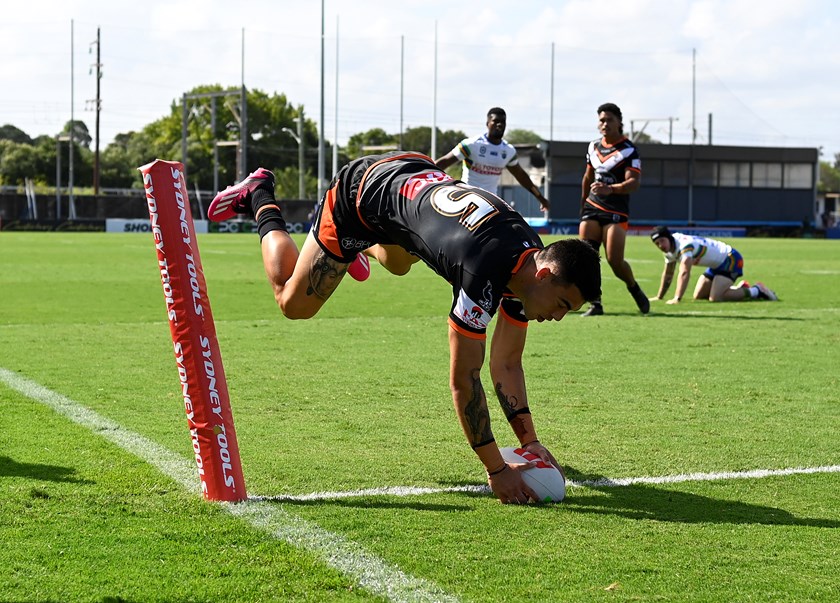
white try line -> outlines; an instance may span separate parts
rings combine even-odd
[[[254,527],[267,532],[273,537],[314,553],[327,565],[340,571],[374,594],[396,602],[438,602],[457,603],[458,598],[447,593],[431,582],[411,575],[365,551],[357,544],[287,512],[273,502],[256,498],[237,504],[219,503],[230,513],[245,520]],[[188,490],[200,495],[199,482],[194,459],[184,458],[140,435],[129,430],[70,399],[0,366],[0,382],[23,395],[44,405],[149,463]]]
[[[787,476],[801,474],[840,473],[840,465],[789,468],[779,469],[760,469],[736,472],[690,473],[665,476],[650,476],[619,478],[601,478],[593,480],[576,481],[570,480],[566,482],[567,487],[621,487],[642,484],[665,484],[685,482],[730,480],[735,479],[757,479],[776,476]],[[461,492],[479,494],[492,494],[488,485],[466,485],[444,488],[418,487],[384,487],[351,491],[317,492],[301,495],[280,495],[268,497],[250,497],[251,500],[268,500],[276,502],[296,502],[352,498],[374,496],[392,496],[403,497],[453,492]]]

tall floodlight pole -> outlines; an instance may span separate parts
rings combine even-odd
[[[551,198],[551,184],[552,174],[551,155],[550,150],[551,142],[554,138],[554,111],[555,67],[555,42],[551,43],[551,66],[550,89],[550,115],[549,138],[545,153],[546,165],[546,173],[545,180],[544,195],[550,203]]]
[[[69,174],[68,183],[69,193],[68,218],[75,218],[74,191],[74,95],[74,23],[71,18],[71,96],[70,100],[71,114],[69,137]]]
[[[693,186],[694,164],[694,148],[696,140],[696,49],[692,49],[692,108],[691,141],[689,157],[688,186],[688,205],[687,218],[690,226],[693,222]]]
[[[245,30],[243,26],[242,30],[241,49],[241,108],[240,141],[239,150],[240,154],[239,169],[239,180],[243,180],[248,172],[247,167],[247,152],[248,124],[247,97],[245,83]]]
[[[335,67],[335,99],[334,122],[334,137],[332,157],[332,173],[335,174],[338,170],[338,122],[339,82],[339,17],[336,15],[336,44]]]
[[[304,109],[302,103],[299,107],[299,112],[297,130],[299,140],[298,153],[299,188],[299,198],[304,200],[305,196],[304,165]]]
[[[324,138],[325,116],[324,102],[325,100],[324,79],[325,31],[324,0],[321,0],[321,47],[320,94],[320,109],[319,132],[318,157],[317,175],[318,183],[318,200],[322,197],[325,189],[324,182],[324,161],[325,149]]]
[[[401,35],[401,44],[400,67],[400,116],[399,139],[399,148],[404,149],[403,137],[404,129],[404,53],[404,35]]]
[[[437,138],[437,83],[438,75],[437,71],[438,67],[438,41],[437,20],[435,20],[434,37],[434,55],[433,100],[433,119],[431,137],[431,148],[430,157],[435,158],[437,154],[436,150]]]
[[[94,197],[98,199],[100,182],[100,117],[101,103],[100,92],[101,70],[101,47],[100,28],[97,26],[96,51],[96,87],[95,110],[95,142],[94,165],[93,181],[94,191]]]
[[[187,93],[183,93],[182,98],[182,126],[181,149],[181,153],[182,157],[181,161],[185,174],[187,173],[187,158],[188,146],[187,142],[188,132],[188,116]]]

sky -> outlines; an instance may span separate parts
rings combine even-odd
[[[835,0],[632,0],[598,3],[587,0],[498,0],[474,1],[324,0],[323,71],[321,2],[314,0],[179,0],[159,1],[32,0],[4,4],[0,33],[0,125],[12,124],[31,136],[56,135],[73,115],[95,133],[96,41],[99,28],[101,76],[100,149],[118,134],[135,131],[166,115],[183,94],[200,85],[241,86],[285,96],[292,105],[303,105],[307,117],[320,124],[323,97],[324,136],[342,146],[353,134],[377,127],[396,135],[403,128],[433,125],[474,135],[484,132],[487,109],[499,105],[507,110],[509,129],[526,129],[552,140],[585,141],[597,138],[596,107],[606,101],[622,107],[625,133],[641,130],[663,143],[690,144],[694,124],[696,144],[821,148],[821,160],[833,162],[840,149],[840,3]]]

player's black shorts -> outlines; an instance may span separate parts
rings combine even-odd
[[[627,214],[619,212],[613,212],[593,206],[587,203],[584,206],[581,212],[580,219],[582,221],[588,220],[597,222],[602,226],[610,224],[627,224],[629,219]]]

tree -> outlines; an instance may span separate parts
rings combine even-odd
[[[55,185],[56,149],[56,142],[54,138],[47,136],[39,136],[32,144],[18,143],[8,140],[0,140],[0,181],[7,184],[20,185],[28,178],[38,184]],[[75,145],[74,150],[75,155],[74,172],[77,184],[89,184],[92,180],[92,153],[87,149]],[[61,143],[62,158],[67,152],[67,144]],[[62,173],[65,185],[68,178]],[[63,165],[68,166],[69,162],[65,160]]]
[[[823,161],[820,162],[820,178],[818,184],[818,191],[822,193],[829,192],[840,192],[840,155],[838,155],[834,165]]]
[[[242,112],[240,105],[238,88],[225,89],[218,85],[197,87],[187,93],[187,176],[191,187],[197,184],[202,189],[212,189],[214,182],[214,148],[219,143],[239,143]],[[284,129],[297,133],[297,121],[303,107],[291,107],[284,95],[269,95],[259,90],[247,91],[248,138],[247,143],[246,171],[252,171],[260,166],[276,171],[298,166],[298,143]],[[179,99],[171,105],[170,114],[146,126],[132,138],[126,154],[135,163],[134,168],[159,157],[181,160],[183,100]],[[218,146],[218,175],[220,188],[238,180],[238,146]],[[318,135],[316,126],[308,120],[304,120],[303,143],[306,154],[305,171],[314,175],[317,165],[310,155],[317,153]],[[307,177],[307,191],[317,191],[317,183],[311,188]],[[294,197],[298,197],[297,184],[294,189]],[[136,155],[142,149],[143,157]]]
[[[68,135],[72,132],[74,142],[80,146],[89,149],[92,141],[92,138],[86,125],[83,121],[77,120],[71,120],[66,123],[61,133],[61,134]]]
[[[0,127],[0,140],[6,140],[18,143],[28,144],[32,144],[33,140],[23,131],[16,127],[10,124],[7,124]]]
[[[512,144],[539,144],[543,139],[539,135],[532,131],[523,129],[514,129],[506,132],[505,139]]]
[[[5,184],[22,185],[26,178],[36,178],[38,163],[34,145],[16,143],[9,141],[3,141],[2,150],[2,158],[0,158],[0,176]]]
[[[431,127],[422,126],[420,127],[408,128],[405,132],[403,137],[405,149],[421,152],[427,155],[431,153]],[[437,156],[432,159],[436,159],[453,149],[459,142],[466,138],[466,134],[461,131],[450,130],[442,131],[438,128],[437,133],[437,148],[435,153]]]
[[[398,142],[398,138],[393,135],[389,134],[384,130],[380,128],[375,128],[367,131],[355,134],[349,138],[345,149],[348,156],[355,159],[371,153],[365,147],[378,146],[392,146],[396,149]]]
[[[297,167],[288,167],[275,171],[275,194],[278,199],[299,199],[299,171]],[[304,191],[317,191],[317,176],[305,172],[304,179]],[[315,198],[313,193],[309,198]]]
[[[661,141],[657,140],[653,138],[645,132],[635,132],[633,142],[637,144],[662,144]]]

